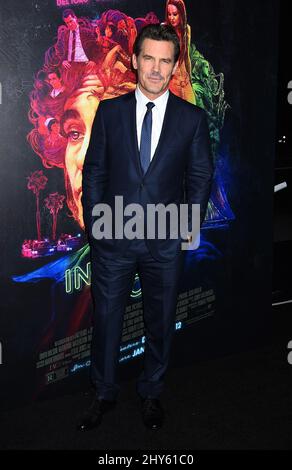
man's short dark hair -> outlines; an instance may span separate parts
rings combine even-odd
[[[135,41],[133,51],[137,58],[141,51],[143,41],[146,39],[151,39],[159,41],[168,41],[173,43],[174,47],[174,60],[175,64],[178,60],[180,55],[180,46],[179,39],[173,27],[169,25],[153,24],[149,24],[142,29],[138,35]]]
[[[65,9],[63,12],[62,16],[63,20],[68,17],[71,16],[76,18],[76,15],[72,9]]]

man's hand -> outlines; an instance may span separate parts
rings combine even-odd
[[[65,59],[62,63],[63,67],[66,69],[67,69],[71,68],[71,64],[66,60]]]
[[[101,36],[101,32],[99,27],[98,26],[95,28],[96,36],[97,34],[96,42],[100,42]]]

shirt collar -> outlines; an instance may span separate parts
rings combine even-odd
[[[153,102],[157,108],[160,108],[165,107],[169,96],[169,91],[168,89],[160,96],[154,100],[149,100],[143,93],[140,89],[139,85],[137,85],[135,92],[136,99],[139,106],[145,106],[149,102]]]
[[[78,24],[76,29],[74,30],[77,32],[79,32],[79,24]],[[68,31],[73,34],[73,31],[71,30]]]

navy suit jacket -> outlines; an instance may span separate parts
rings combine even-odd
[[[136,94],[132,92],[116,98],[105,100],[100,103],[93,123],[90,141],[83,166],[82,201],[85,225],[93,252],[97,251],[100,255],[110,258],[124,253],[129,243],[128,239],[96,240],[92,234],[92,226],[96,219],[92,215],[92,210],[96,203],[108,203],[114,210],[114,199],[116,195],[123,196],[123,204],[139,203],[146,209],[146,204],[175,204],[179,207],[180,203],[200,204],[201,224],[204,219],[211,188],[213,169],[208,125],[205,111],[200,108],[185,101],[170,92],[161,133],[157,148],[146,173],[143,175],[140,163],[136,126]],[[147,245],[153,257],[159,261],[167,261],[173,258],[181,248],[181,238],[173,239],[166,237],[166,239],[146,239]],[[171,233],[167,227],[167,234]]]

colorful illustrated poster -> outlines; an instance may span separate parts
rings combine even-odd
[[[24,388],[23,399],[38,398],[81,382],[90,367],[91,313],[92,306],[90,292],[91,276],[89,247],[85,236],[81,201],[82,191],[82,169],[94,116],[100,102],[134,90],[136,86],[136,77],[131,65],[134,41],[142,27],[153,22],[171,24],[179,36],[181,48],[178,68],[171,82],[170,91],[207,111],[214,162],[216,170],[206,217],[201,230],[201,243],[198,249],[187,254],[177,307],[176,335],[190,343],[197,330],[216,329],[222,320],[222,312],[231,310],[232,269],[230,243],[233,228],[238,216],[233,198],[236,186],[244,193],[238,182],[237,153],[235,130],[231,123],[233,108],[227,84],[232,82],[227,53],[222,48],[220,36],[210,15],[218,15],[218,7],[208,8],[198,1],[168,0],[150,1],[46,0],[3,8],[4,23],[2,53],[5,66],[1,79],[2,144],[3,166],[3,188],[5,207],[3,222],[8,230],[2,235],[4,272],[1,293],[6,299],[1,323],[2,367],[3,377]],[[125,314],[120,359],[123,370],[144,356],[144,335],[142,294],[137,273]],[[185,360],[184,351],[173,345],[177,362]],[[209,34],[204,31],[204,22],[214,30]],[[72,23],[78,25],[78,34],[73,34]]]

